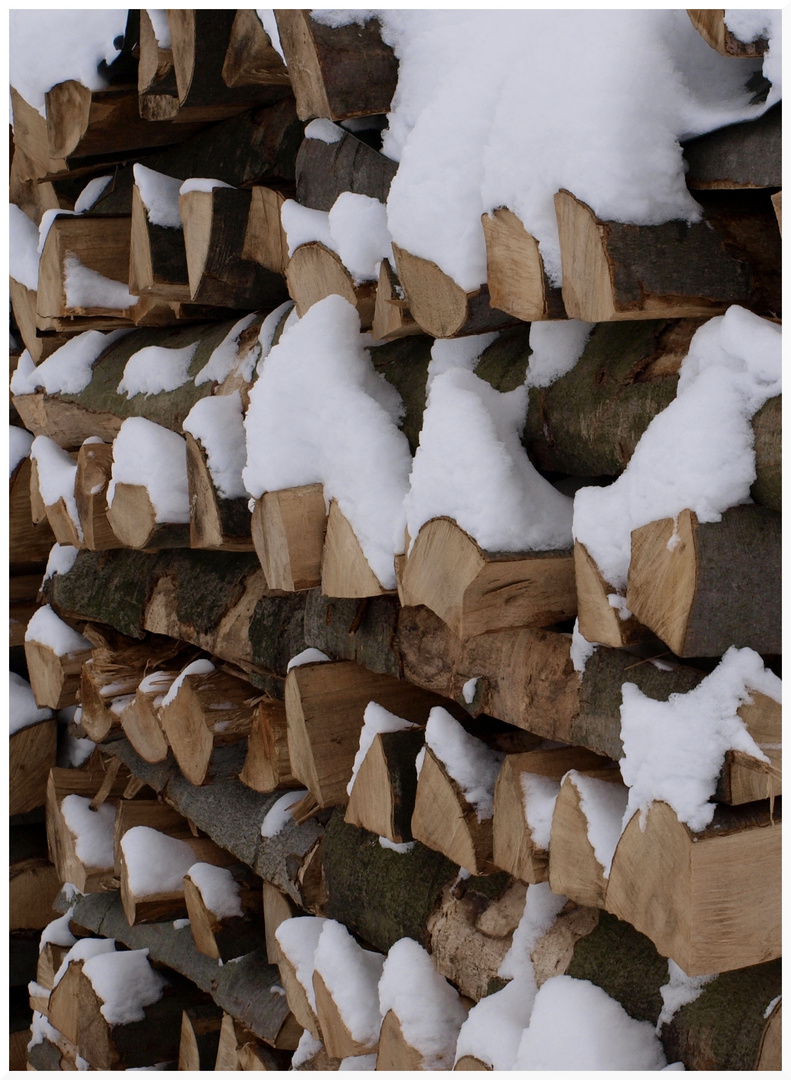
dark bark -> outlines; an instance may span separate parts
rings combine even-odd
[[[297,156],[296,167],[297,201],[304,206],[328,212],[340,194],[346,191],[364,195],[386,202],[392,180],[399,165],[338,125],[338,142],[328,143],[318,138],[304,138]]]

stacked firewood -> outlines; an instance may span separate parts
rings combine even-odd
[[[255,11],[168,11],[168,36],[146,10],[132,12],[108,89],[62,83],[48,91],[43,117],[14,90],[11,301],[20,347],[12,356],[11,649],[25,716],[11,738],[12,938],[27,950],[14,986],[30,986],[15,1058],[34,1068],[328,1069],[363,1066],[380,1069],[509,1069],[483,1023],[487,1008],[509,1013],[527,967],[539,994],[561,975],[588,982],[657,1032],[666,1061],[704,1069],[780,1068],[781,731],[779,701],[780,395],[751,415],[756,464],[752,501],[705,523],[690,509],[634,530],[627,587],[619,593],[583,542],[556,551],[488,551],[450,517],[432,517],[396,554],[392,581],[373,568],[354,524],[320,482],[248,494],[244,423],[266,356],[312,308],[340,295],[358,312],[368,365],[401,401],[400,430],[415,455],[426,409],[433,341],[491,332],[475,373],[500,394],[522,385],[530,371],[531,323],[578,318],[594,325],[575,367],[546,387],[531,385],[522,444],[532,462],[563,494],[609,484],[624,472],[651,421],[676,400],[681,363],[698,328],[736,303],[770,324],[779,318],[779,109],[688,143],[688,186],[705,210],[698,225],[633,226],[602,220],[571,191],[556,193],[564,286],[551,285],[537,243],[507,206],[483,216],[488,282],[467,293],[435,264],[393,244],[375,279],[356,273],[334,248],[328,214],[343,194],[365,197],[376,221],[397,168],[377,147],[399,68],[375,21],[333,27],[303,11],[276,11],[282,57]],[[755,651],[762,674],[733,708],[757,750],[723,750],[711,819],[695,829],[661,798],[634,810],[623,704],[630,693],[662,706],[706,689],[732,645]],[[713,48],[737,49],[712,12],[689,13]],[[300,212],[313,213],[319,238],[294,243]],[[140,994],[122,1002],[115,988],[131,979]],[[683,987],[683,1005],[668,1009],[666,988]],[[428,1037],[413,1004],[437,1020]]]

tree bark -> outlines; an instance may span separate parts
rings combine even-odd
[[[329,211],[340,194],[347,192],[364,195],[386,203],[391,183],[399,165],[337,124],[337,140],[331,143],[319,138],[306,137],[301,144],[296,161],[296,198],[300,204],[316,210]]]

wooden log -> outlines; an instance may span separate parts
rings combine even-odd
[[[384,837],[394,844],[409,843],[412,839],[411,820],[414,809],[417,784],[415,760],[424,744],[424,732],[420,729],[377,733],[358,770],[345,813],[345,821]]]
[[[265,493],[256,501],[252,516],[252,539],[270,589],[296,591],[313,588],[321,584],[321,563],[327,519],[322,484],[315,484]]]
[[[560,287],[553,285],[546,274],[538,242],[528,233],[516,214],[503,207],[481,216],[487,255],[487,283],[492,306],[526,322],[566,318]]]
[[[251,535],[251,518],[246,498],[225,498],[218,491],[211,474],[206,450],[201,442],[186,431],[187,457],[187,472],[190,500],[190,547],[197,549],[236,551],[253,551],[253,543]]]
[[[33,178],[35,171],[34,167],[23,150],[15,148],[11,162],[9,180],[9,201],[20,207],[38,226],[45,210],[61,208],[60,200],[52,183],[46,182],[38,183]],[[73,206],[63,206],[64,209],[72,209]]]
[[[55,541],[54,534],[46,518],[38,524],[33,524],[31,508],[31,471],[32,463],[29,457],[25,457],[18,464],[10,476],[8,515],[10,554],[10,564],[19,563],[40,562],[46,559]]]
[[[753,648],[764,654],[781,652],[779,596],[775,585],[780,573],[780,514],[758,506],[737,506],[725,512],[720,523],[701,523],[691,510],[682,511],[677,520],[665,519],[634,530],[626,602],[628,608],[678,656],[719,656],[731,645]]]
[[[724,9],[686,9],[692,24],[710,46],[725,56],[747,58],[762,57],[768,48],[768,40],[764,37],[760,37],[751,42],[743,42],[730,31],[726,24]]]
[[[772,203],[776,216],[780,233],[782,234],[782,192],[780,191],[772,195]]]
[[[563,277],[562,296],[568,316],[592,322],[660,317],[673,318],[721,314],[734,302],[758,313],[777,315],[781,308],[777,285],[778,235],[767,215],[724,205],[710,206],[703,221],[692,224],[674,222],[653,226],[635,226],[599,219],[589,207],[566,190],[556,193],[555,204],[560,236]]]
[[[222,1009],[213,1003],[193,1007],[183,1010],[178,1056],[180,1071],[201,1071],[213,1069],[217,1056],[220,1038],[220,1030],[224,1014]]]
[[[330,503],[321,562],[321,589],[324,594],[333,597],[376,597],[387,592],[370,566],[352,526],[333,498]]]
[[[287,239],[281,223],[281,209],[286,197],[281,191],[261,185],[257,185],[251,188],[251,199],[241,255],[242,259],[254,261],[269,270],[285,276],[289,257]],[[239,10],[236,15],[248,15],[247,10]]]
[[[169,301],[190,302],[190,292],[183,232],[180,228],[166,227],[151,222],[138,186],[135,184],[132,194],[132,204],[129,267],[129,288],[133,294],[159,297]]]
[[[42,930],[53,918],[53,902],[60,889],[60,881],[54,866],[48,861],[47,852],[46,833],[43,825],[18,825],[11,828],[9,835],[9,879],[8,902],[9,928],[11,932],[22,930]]]
[[[103,776],[97,772],[85,773],[78,770],[56,768],[51,770],[47,788],[46,815],[47,837],[50,858],[62,882],[71,882],[82,892],[102,891],[113,880],[114,866],[97,867],[88,865],[78,856],[76,836],[66,824],[62,809],[63,800],[70,795],[77,795],[85,799],[94,797],[102,783]],[[128,771],[117,777],[111,792],[111,800],[119,799],[129,778]]]
[[[312,980],[314,967],[312,955],[318,943],[318,938],[325,922],[324,918],[299,917],[299,924],[294,920],[287,920],[279,926],[275,936],[278,948],[278,967],[289,1008],[302,1028],[309,1031],[315,1039],[321,1039],[322,1035],[317,1018]]]
[[[97,439],[85,441],[77,456],[77,468],[74,487],[75,500],[83,534],[81,546],[95,551],[118,547],[120,543],[113,532],[107,519],[107,486],[110,480],[112,465],[112,446]]]
[[[262,890],[263,906],[263,916],[265,931],[267,956],[271,964],[278,964],[279,948],[275,933],[281,922],[294,916],[296,912],[295,904],[283,893],[268,881],[264,881]]]
[[[313,972],[313,985],[315,994],[317,1019],[327,1053],[332,1057],[340,1059],[360,1057],[364,1055],[375,1053],[378,1045],[378,1032],[376,1041],[355,1037],[349,1026],[353,1021],[354,1013],[344,1015],[344,1011],[337,998],[327,984],[327,980],[318,968]],[[361,979],[354,979],[357,983],[356,990],[367,998],[375,997],[378,978],[381,971],[380,967],[371,972],[371,977],[365,982]],[[351,982],[357,971],[347,971],[343,978]],[[370,958],[376,957],[378,954],[367,953]],[[357,946],[361,953],[368,952]]]
[[[749,733],[770,761],[768,765],[751,756],[739,751],[728,751],[717,792],[717,800],[735,806],[767,798],[771,799],[782,793],[782,720],[780,703],[754,690],[751,694],[752,701],[739,707],[738,714],[745,724]]]
[[[159,520],[157,509],[151,501],[149,490],[144,484],[133,484],[118,482],[115,486],[112,504],[108,507],[107,519],[120,545],[137,549],[158,549],[190,546],[190,527],[188,522],[184,523]]]
[[[193,190],[179,196],[179,204],[183,225],[191,299],[197,303],[247,309],[274,308],[288,297],[282,277],[255,261],[242,258],[251,200],[251,192],[225,187],[217,187],[210,191]]]
[[[569,551],[498,553],[485,551],[449,517],[433,518],[422,526],[407,557],[401,583],[401,602],[406,606],[425,606],[436,612],[462,639],[496,630],[523,626],[551,625],[576,615],[576,597],[573,560]]]
[[[468,293],[459,286],[433,262],[411,254],[394,243],[393,250],[398,275],[412,316],[423,331],[433,337],[446,338],[476,334],[504,328],[513,324],[515,318],[492,307],[487,287],[483,285],[478,289]]]
[[[191,930],[198,952],[225,963],[250,952],[264,944],[264,926],[262,920],[262,897],[260,880],[242,863],[230,868],[211,868],[235,885],[239,901],[239,914],[230,916],[224,911],[216,912],[201,891],[198,869],[184,876],[184,896]],[[207,868],[202,868],[204,875]]]
[[[578,630],[586,640],[616,648],[628,647],[650,638],[650,632],[630,612],[628,618],[622,618],[622,608],[613,606],[609,601],[609,597],[625,602],[604,579],[584,544],[576,540],[574,546],[574,565],[577,596],[577,608]]]
[[[297,201],[303,206],[328,212],[341,194],[347,191],[368,196],[386,204],[392,180],[397,170],[397,164],[339,125],[333,128],[327,126],[323,129],[328,137],[332,133],[332,141],[307,135],[300,146],[296,162]]]
[[[316,116],[337,120],[388,112],[397,82],[397,61],[390,47],[382,44],[379,21],[372,18],[363,25],[354,24],[338,27],[328,27],[313,19],[308,11],[293,9],[276,11],[277,26],[300,118],[306,120]]]
[[[388,341],[415,334],[421,333],[421,329],[412,317],[403,298],[403,290],[387,258],[381,260],[379,279],[377,285],[374,312],[371,329],[373,338],[378,341]]]
[[[683,144],[684,158],[688,165],[687,184],[691,190],[757,188],[778,188],[782,186],[781,162],[781,131],[782,125],[781,108],[779,104],[757,119],[727,126],[687,141]]]
[[[272,44],[256,11],[249,8],[235,11],[222,68],[222,78],[228,87],[251,86],[290,85],[289,75],[282,58]]]
[[[629,922],[653,941],[660,953],[671,956],[688,975],[725,972],[771,960],[780,955],[780,884],[779,880],[781,825],[761,803],[738,808],[718,807],[711,825],[699,833],[690,832],[666,803],[656,802],[649,808],[643,830],[637,813],[625,828],[613,859],[606,896],[606,909]]]
[[[289,1066],[291,1054],[284,1051],[273,1050],[265,1044],[254,1039],[250,1039],[242,1044],[237,1052],[240,1071],[285,1071]]]
[[[64,334],[49,333],[39,335],[37,325],[37,291],[33,291],[9,277],[9,284],[12,312],[25,346],[30,353],[34,363],[38,364],[68,340],[68,336]]]
[[[287,265],[285,274],[289,294],[294,301],[300,318],[315,304],[330,295],[340,295],[356,308],[360,317],[362,331],[369,330],[373,323],[376,295],[376,284],[370,281],[357,284],[337,254],[318,241],[313,241],[299,245],[293,253]]]
[[[170,805],[155,799],[124,799],[118,804],[113,835],[115,876],[120,877],[122,857],[121,840],[130,829],[143,826],[168,836],[183,839],[194,838],[196,834],[191,827],[189,821]]]
[[[46,118],[35,108],[29,104],[15,88],[10,87],[11,103],[14,122],[14,146],[23,152],[24,160],[20,162],[20,180],[38,180],[67,169],[66,163],[64,159],[53,160],[50,155]]]
[[[47,707],[58,710],[74,704],[79,687],[82,664],[90,658],[91,650],[87,641],[80,635],[72,633],[67,641],[59,640],[57,648],[35,639],[39,631],[32,619],[26,632],[25,654],[31,685],[37,704],[41,707]],[[60,653],[56,650],[65,644],[68,651]],[[59,627],[65,632],[67,627]]]
[[[289,754],[286,713],[284,705],[278,701],[264,699],[257,704],[248,739],[248,747],[243,769],[238,776],[241,782],[255,791],[266,793],[280,789],[297,788],[302,785],[293,775]]]
[[[223,1012],[214,1067],[214,1071],[238,1071],[240,1067],[237,1052],[245,1042],[245,1033],[242,1025],[230,1014]]]
[[[569,769],[590,769],[599,766],[605,760],[582,748],[573,747],[545,750],[536,750],[506,755],[497,782],[494,795],[493,832],[493,862],[500,869],[506,871],[526,885],[548,880],[549,855],[547,846],[538,842],[531,827],[531,790],[524,782],[525,777],[537,777],[541,789],[551,795],[559,793],[561,780]]]
[[[55,766],[57,743],[57,720],[53,717],[24,727],[10,736],[8,767],[9,797],[9,815],[26,813],[45,804],[47,782],[49,770]]]
[[[31,514],[34,524],[38,524],[46,518],[57,543],[78,548],[83,547],[83,538],[80,523],[75,520],[76,507],[73,496],[73,485],[76,469],[67,455],[45,443],[47,453],[46,466],[54,465],[53,458],[59,467],[57,489],[53,494],[61,493],[54,503],[47,504],[41,490],[41,481],[39,463],[35,455],[38,448],[31,447],[32,452],[30,470],[30,498]],[[45,447],[41,447],[41,455],[43,459]],[[49,484],[50,491],[55,485]]]
[[[159,707],[172,683],[178,675],[180,669],[166,668],[150,674],[136,689],[134,701],[129,703],[120,714],[120,723],[126,736],[139,755],[147,762],[154,763],[164,760],[167,756],[169,745],[159,720]]]
[[[756,479],[750,488],[750,494],[754,501],[772,510],[782,511],[782,452],[780,435],[782,406],[782,396],[779,395],[768,400],[752,418],[752,426],[755,440],[754,445],[756,460]]]

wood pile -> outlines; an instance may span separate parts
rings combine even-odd
[[[609,487],[626,469],[651,422],[679,398],[679,371],[696,332],[737,304],[770,325],[780,318],[780,109],[686,143],[687,183],[704,210],[697,224],[627,225],[602,218],[573,191],[556,192],[563,288],[546,272],[538,243],[508,206],[482,216],[488,279],[466,291],[434,263],[394,244],[372,280],[361,280],[320,240],[288,246],[288,204],[324,217],[349,192],[383,207],[398,166],[381,152],[379,134],[398,82],[398,62],[376,19],[335,27],[301,10],[276,10],[278,45],[254,11],[169,10],[167,38],[148,11],[130,11],[115,76],[99,91],[69,80],[50,89],[42,115],[14,87],[11,195],[15,242],[38,261],[37,280],[11,266],[12,346],[10,521],[12,728],[10,756],[11,1068],[249,1070],[498,1069],[497,1049],[481,1036],[487,1009],[511,1010],[528,968],[535,996],[561,977],[593,984],[634,1021],[650,1021],[667,1061],[692,1069],[780,1069],[780,876],[782,745],[780,709],[781,396],[747,417],[756,457],[751,495],[713,520],[688,509],[632,531],[627,585],[618,592],[581,538],[550,550],[489,550],[447,514],[424,521],[384,578],[327,482],[293,484],[250,498],[243,473],[246,417],[268,352],[316,306],[339,294],[358,312],[370,378],[401,401],[399,430],[414,459],[424,424],[434,341],[489,334],[475,370],[494,395],[521,388],[530,372],[531,325],[576,318],[594,324],[577,364],[547,387],[528,382],[520,451],[559,492]],[[735,648],[753,651],[760,672],[732,708],[737,738],[716,759],[707,822],[695,826],[664,797],[639,803],[627,704],[639,697],[674,739],[668,710],[705,692]],[[745,55],[717,11],[689,12],[702,37],[724,55]],[[429,1039],[414,1013],[415,1000],[437,1021]],[[128,979],[144,989],[131,1003],[113,989]],[[679,986],[684,1005],[666,1006]]]

